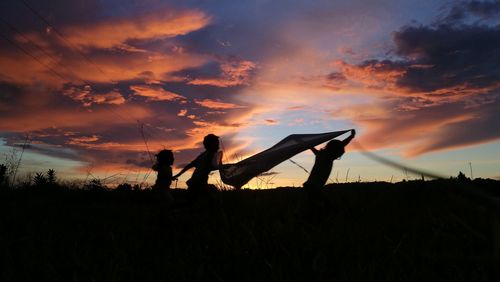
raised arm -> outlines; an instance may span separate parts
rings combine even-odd
[[[311,152],[312,151],[316,156],[317,154],[319,151],[314,147],[310,148]]]
[[[342,142],[344,146],[344,147],[349,144],[352,139],[354,138],[356,133],[354,129],[353,129],[349,132],[351,132],[351,135],[342,141]]]

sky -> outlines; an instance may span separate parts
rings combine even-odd
[[[206,134],[213,133],[221,137],[225,163],[235,162],[269,147],[290,134],[357,129],[356,140],[364,149],[383,157],[445,176],[456,176],[460,170],[471,176],[500,179],[500,1],[397,1],[393,0],[309,1],[189,1],[130,0],[124,1],[90,0],[4,0],[0,5],[0,163],[20,159],[21,175],[54,168],[62,179],[87,179],[97,177],[113,183],[155,181],[150,155],[164,148],[173,150],[175,155],[174,173],[203,151],[201,141]],[[359,181],[396,181],[418,177],[377,163],[365,157],[357,146],[349,145],[347,152],[334,166],[330,182]],[[248,187],[301,186],[308,174],[293,162],[284,162],[265,176],[250,182]],[[293,161],[307,169],[312,167],[315,158],[310,151],[294,156]],[[186,174],[178,182],[179,187],[185,187]],[[219,184],[218,175],[213,174],[210,182]]]

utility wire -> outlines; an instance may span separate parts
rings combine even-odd
[[[27,42],[34,46],[45,55],[51,59],[53,63],[60,65],[63,68],[72,75],[72,76],[77,77],[77,75],[69,69],[67,68],[59,62],[59,59],[55,57],[49,52],[44,48],[26,36],[19,30],[14,26],[6,20],[4,18],[0,17],[0,21],[4,23],[7,26],[13,31],[21,37]]]
[[[0,33],[0,37],[1,37],[8,42],[14,46],[22,52],[28,56],[32,58],[37,61],[37,62],[43,66],[53,74],[58,77],[65,81],[68,79],[56,71],[51,67],[32,54],[24,48],[19,45],[3,34]]]
[[[39,50],[44,54],[50,58],[56,63],[58,64],[69,72],[75,77],[79,77],[59,62],[57,58],[56,58],[42,47],[27,37],[20,31],[15,27],[4,19],[0,17],[0,20],[4,23],[12,30],[18,34],[25,40],[36,47]],[[135,123],[135,120],[139,120],[126,116],[124,116],[111,108],[105,108],[111,111],[122,119],[128,119],[133,123]],[[156,127],[151,125],[147,125],[153,129],[157,130],[159,132],[164,133],[163,131]],[[85,81],[81,81],[88,85],[89,83]],[[31,55],[29,56],[33,57],[35,56]],[[44,66],[48,67],[48,66],[44,64]],[[111,83],[113,83],[112,80]]]
[[[105,75],[107,74],[97,65],[97,64],[93,62],[93,60],[84,53],[79,50],[77,46],[76,46],[71,42],[53,25],[42,15],[35,9],[26,1],[24,0],[20,0],[22,4],[48,26],[74,51],[80,55],[82,57],[90,64],[94,66],[98,71]]]
[[[98,71],[105,75],[107,74],[96,64],[86,54],[82,52],[68,39],[52,24],[42,15],[25,0],[21,0],[22,4],[35,15],[58,35],[71,49],[73,51],[77,53],[82,57],[90,64],[94,66]],[[0,36],[15,46],[27,55],[31,57],[41,64],[53,73],[62,79],[67,80],[68,79],[62,76],[62,75],[33,55],[28,51],[6,37],[0,34]],[[56,62],[58,61],[49,53],[37,44],[25,36],[18,30],[4,19],[1,19],[4,23],[26,40],[33,45],[47,56]],[[109,110],[118,116],[123,120],[128,119],[133,123],[137,122],[143,125],[141,127],[141,131],[143,134],[143,140],[144,138],[144,125],[139,119],[135,119],[127,116],[124,116],[118,112],[111,108],[106,108],[104,109]],[[157,127],[152,125],[146,125],[149,127],[167,136],[165,132]],[[148,147],[146,142],[146,147],[148,154],[151,159],[151,154]],[[65,68],[61,63],[58,63]],[[112,85],[115,82],[111,81]],[[159,136],[155,134],[153,135]],[[73,76],[77,77],[76,75]]]

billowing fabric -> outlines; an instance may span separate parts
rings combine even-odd
[[[234,164],[224,164],[220,169],[221,180],[226,184],[239,188],[246,184],[253,178],[264,172],[268,171],[277,165],[298,154],[313,147],[330,140],[350,131],[348,130],[316,134],[296,134],[290,135],[272,147],[266,150]]]

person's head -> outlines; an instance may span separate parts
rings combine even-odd
[[[172,165],[174,161],[174,156],[172,151],[164,149],[165,150],[161,150],[157,155],[156,153],[157,162],[160,164]]]
[[[209,134],[204,137],[203,144],[206,150],[211,151],[217,151],[219,148],[219,137],[213,134]]]
[[[341,157],[345,152],[344,146],[343,142],[334,139],[327,143],[327,144],[325,147],[325,149],[328,153],[330,155],[336,159]]]

